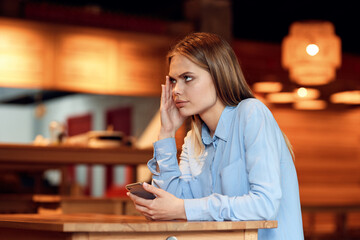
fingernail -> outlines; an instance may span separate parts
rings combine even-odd
[[[145,182],[144,181],[143,186],[147,187],[149,184]]]

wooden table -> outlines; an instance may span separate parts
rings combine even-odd
[[[31,240],[54,239],[58,240],[63,239],[86,240],[90,239],[94,240],[107,239],[149,239],[153,240],[160,239],[176,239],[181,240],[192,239],[235,239],[242,240],[244,239],[253,240],[257,239],[257,233],[259,228],[277,228],[277,221],[269,221],[207,222],[169,221],[148,221],[144,217],[136,216],[110,215],[84,214],[51,215],[23,214],[11,214],[9,215],[0,215],[0,239],[9,240],[16,239]],[[177,238],[168,238],[172,236]]]

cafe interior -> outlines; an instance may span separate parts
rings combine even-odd
[[[247,81],[256,97],[268,106],[282,130],[288,137],[294,149],[305,239],[360,239],[360,40],[356,33],[360,20],[352,7],[314,1],[292,1],[286,4],[270,2],[225,0],[115,1],[0,0],[0,221],[0,230],[9,227],[6,217],[19,214],[30,214],[34,216],[74,216],[113,216],[122,216],[141,217],[126,194],[125,185],[134,182],[151,182],[151,174],[146,165],[153,155],[153,146],[160,128],[160,97],[162,84],[168,71],[165,58],[167,52],[178,39],[191,32],[200,31],[217,33],[229,41],[237,56]],[[176,133],[176,145],[180,152],[184,137],[191,126],[187,120]]]

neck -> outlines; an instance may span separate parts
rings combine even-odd
[[[209,109],[206,111],[200,114],[199,114],[201,119],[202,119],[209,129],[212,137],[215,132],[216,128],[221,115],[225,107],[225,106],[221,101],[217,100],[214,106]]]

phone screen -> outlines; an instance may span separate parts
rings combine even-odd
[[[153,199],[157,197],[154,194],[147,191],[143,188],[142,182],[137,182],[139,183],[135,183],[129,184],[125,186],[128,191],[133,194],[140,197],[147,199]]]

